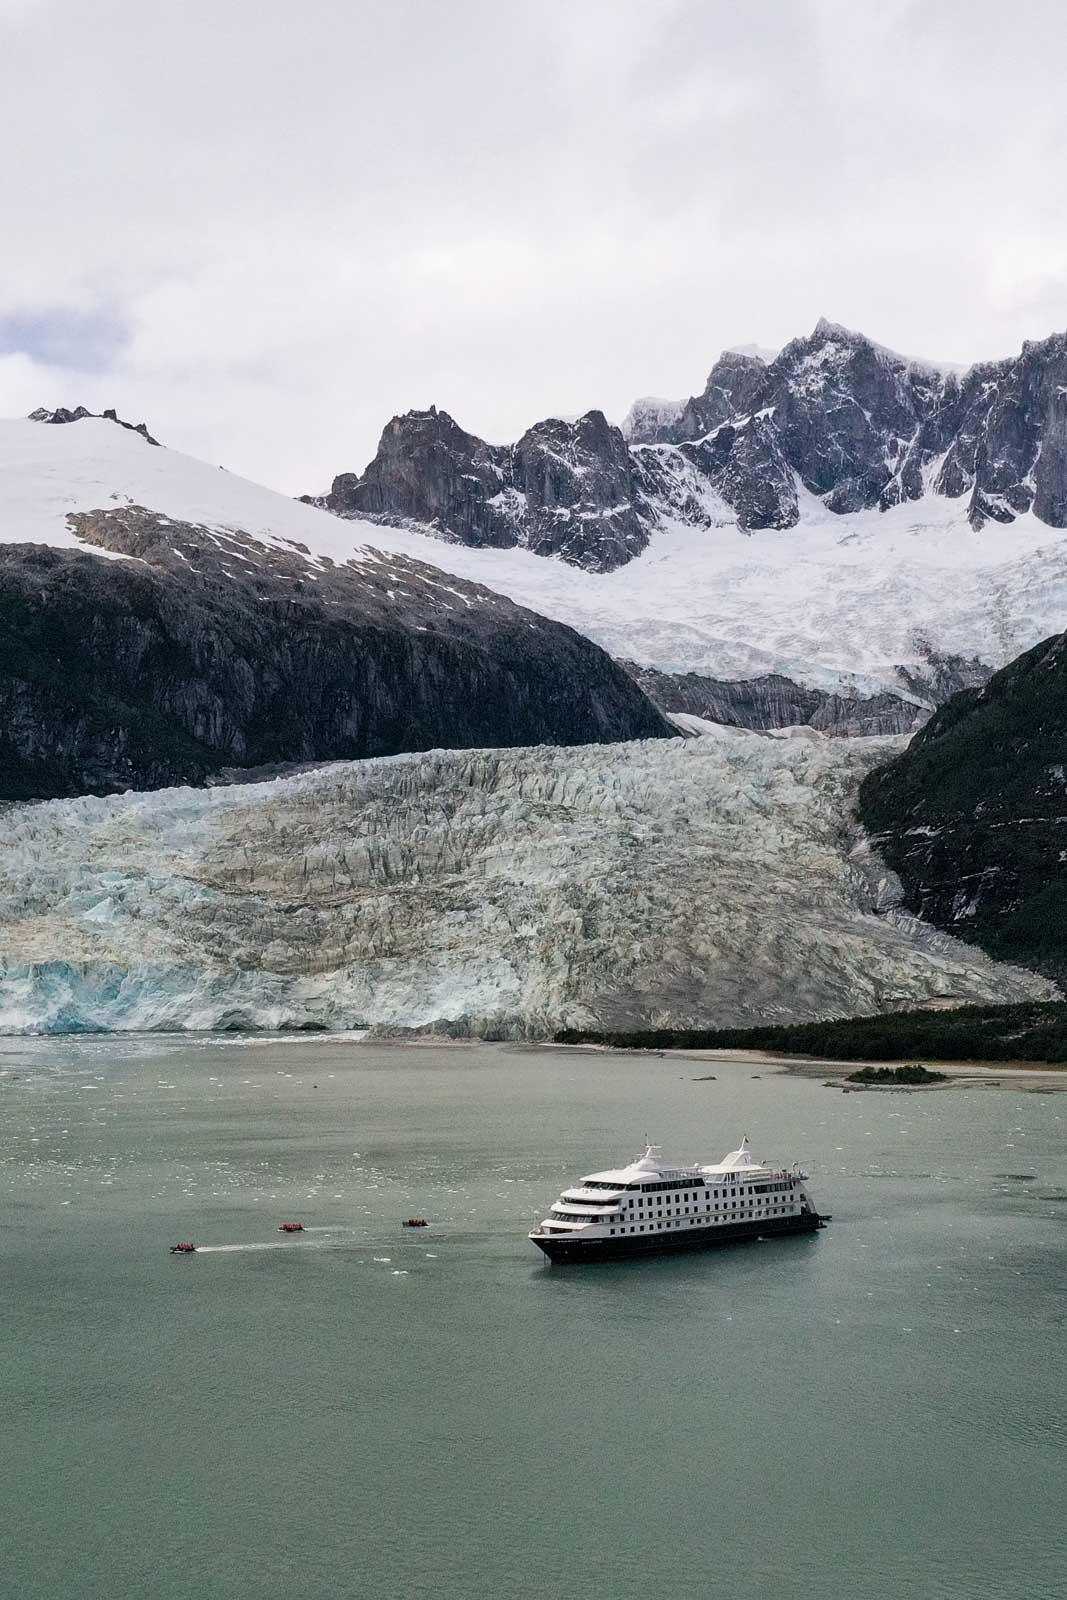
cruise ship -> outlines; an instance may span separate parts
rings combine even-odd
[[[717,1164],[676,1167],[661,1162],[658,1147],[649,1144],[642,1155],[623,1168],[590,1174],[563,1191],[549,1213],[528,1236],[553,1263],[573,1264],[626,1258],[660,1252],[700,1249],[749,1239],[813,1232],[830,1219],[819,1214],[806,1190],[807,1175],[796,1165],[788,1169],[754,1159],[747,1137]]]

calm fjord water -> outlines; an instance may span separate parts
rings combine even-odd
[[[1065,1594],[1067,1097],[1000,1090],[850,1095],[740,1064],[482,1047],[381,1048],[351,1043],[114,1039],[0,1043],[0,1186],[3,1264],[0,1587],[18,1600],[332,1600],[344,1596],[449,1600],[646,1600],[651,1587],[695,1597],[729,1595],[739,1584],[828,1600],[997,1600],[1022,1588],[1031,1600]],[[759,1155],[803,1160],[833,1225],[817,1236],[629,1265],[550,1269],[524,1236],[567,1180],[635,1153],[646,1133],[679,1158],[716,1158],[747,1132]],[[219,1248],[182,1259],[166,1248],[185,1237]],[[291,1216],[312,1230],[292,1240],[275,1232]],[[413,1211],[433,1219],[423,1234],[398,1226]]]

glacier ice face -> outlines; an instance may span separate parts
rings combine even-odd
[[[1002,1002],[1051,995],[1052,986],[930,930],[896,908],[897,887],[849,821],[853,794],[864,773],[901,747],[901,740],[772,739],[749,737],[429,754],[339,764],[264,784],[57,801],[15,808],[0,817],[0,1032],[153,1029],[419,1027],[522,1037],[580,1025],[734,1024],[875,1011],[934,998]]]

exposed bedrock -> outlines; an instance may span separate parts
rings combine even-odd
[[[1005,959],[1022,961],[1061,980],[1067,977],[1067,653],[1067,634],[1044,641],[993,676],[985,687],[963,691],[946,702],[901,755],[865,780],[861,793],[862,815],[903,882],[908,906],[934,923]]]
[[[853,736],[889,735],[914,731],[930,714],[929,708],[888,693],[850,697],[803,686],[780,674],[767,674],[749,680],[719,680],[692,673],[669,673],[631,662],[621,663],[664,713],[686,713],[718,724],[762,731],[806,724],[830,735]]]
[[[801,519],[801,489],[838,515],[890,507],[931,494],[960,500],[960,516],[978,530],[988,521],[1010,522],[1028,511],[1053,528],[1067,527],[1067,333],[1024,344],[1020,355],[958,371],[903,357],[846,328],[821,319],[811,334],[791,341],[774,358],[728,351],[713,366],[703,392],[685,402],[643,401],[633,407],[625,434],[594,410],[573,421],[548,419],[533,426],[516,445],[493,446],[466,432],[444,411],[409,412],[386,425],[376,456],[361,475],[344,471],[315,503],[344,516],[372,516],[466,544],[525,547],[593,571],[609,572],[641,553],[654,529],[677,519],[703,528],[733,511],[742,530],[790,529]]]
[[[149,432],[146,423],[133,424],[118,417],[115,409],[105,409],[101,414],[92,413],[82,405],[72,409],[60,407],[50,410],[41,406],[29,414],[28,420],[49,424],[68,424],[95,417],[112,422],[123,428],[140,435],[149,444],[159,447],[159,442]]]
[[[0,800],[91,793],[203,780],[225,768],[370,755],[432,747],[586,742],[667,735],[671,730],[637,686],[603,651],[562,624],[548,621],[487,590],[402,557],[367,558],[358,567],[309,562],[297,549],[172,521],[137,506],[71,516],[68,520],[84,540],[134,559],[118,560],[34,545],[6,545],[0,571]]]
[[[379,518],[385,522],[414,523],[439,536],[478,546],[519,546],[599,571],[609,571],[638,554],[646,545],[653,515],[639,494],[640,470],[620,431],[595,410],[572,423],[550,418],[530,428],[514,446],[494,447],[461,429],[447,413],[433,408],[393,418],[384,430],[376,457],[362,476],[347,472],[336,477],[328,494],[312,502],[340,515]]]

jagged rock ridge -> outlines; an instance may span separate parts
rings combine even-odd
[[[792,528],[800,518],[800,493],[817,496],[833,514],[886,508],[930,494],[959,499],[973,528],[1030,512],[1051,527],[1067,527],[1067,333],[1025,344],[1019,357],[978,364],[962,372],[904,358],[857,333],[821,319],[812,334],[792,341],[772,359],[730,350],[715,363],[702,393],[678,404],[656,400],[638,402],[627,421],[629,440],[594,410],[572,423],[549,419],[531,428],[515,446],[495,447],[465,432],[444,411],[412,412],[389,422],[374,460],[363,475],[341,474],[318,503],[341,515],[378,517],[474,545],[520,546],[595,571],[610,571],[642,552],[652,531],[672,518],[707,527],[727,509],[745,530]]]
[[[120,418],[112,407],[96,415],[81,405],[72,410],[62,407],[50,410],[41,406],[29,414],[28,420],[49,424],[67,424],[91,418],[111,421],[122,427],[143,437],[150,445],[159,446],[160,442],[149,433],[147,426],[144,422],[135,425]]]
[[[493,547],[522,546],[540,555],[555,556],[597,570],[611,570],[639,552],[647,543],[650,520],[639,487],[640,471],[620,432],[595,410],[573,423],[550,418],[527,431],[515,446],[495,447],[463,431],[448,414],[433,408],[392,419],[384,431],[377,456],[362,477],[345,473],[336,478],[328,495],[312,502],[337,513],[419,525],[462,543]]]

